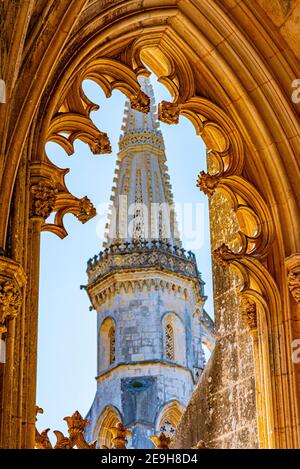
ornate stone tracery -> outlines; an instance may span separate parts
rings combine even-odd
[[[291,102],[291,82],[298,73],[299,51],[293,49],[293,34],[288,27],[279,28],[268,2],[261,1],[258,9],[254,2],[241,2],[231,7],[227,2],[202,2],[200,11],[195,2],[164,2],[164,8],[157,2],[141,6],[140,2],[111,2],[103,12],[103,2],[87,3],[83,0],[69,2],[56,2],[42,22],[37,21],[42,3],[34,7],[27,2],[17,2],[11,16],[22,33],[6,53],[12,58],[3,64],[8,86],[9,105],[0,107],[1,122],[6,122],[3,131],[4,176],[1,181],[0,202],[2,213],[0,231],[1,252],[5,252],[13,190],[24,144],[29,134],[32,145],[25,157],[43,159],[43,150],[51,119],[59,113],[75,113],[77,119],[95,109],[80,90],[85,66],[91,64],[89,78],[94,78],[94,57],[109,57],[138,74],[145,71],[146,62],[171,92],[180,107],[195,96],[205,96],[204,110],[210,111],[217,102],[230,118],[247,148],[247,160],[243,170],[225,174],[229,164],[237,161],[223,142],[225,134],[232,138],[235,131],[229,128],[219,135],[217,152],[213,155],[215,168],[211,181],[203,173],[200,183],[207,190],[225,190],[233,202],[233,206],[241,215],[240,251],[222,250],[223,261],[239,271],[243,281],[243,290],[258,301],[260,316],[262,306],[267,324],[264,333],[272,347],[264,352],[270,362],[263,365],[265,372],[279,353],[272,349],[281,328],[280,343],[281,360],[277,368],[276,383],[271,372],[263,384],[268,391],[269,415],[262,414],[267,427],[262,433],[272,438],[262,437],[262,446],[299,447],[299,416],[294,389],[299,390],[294,382],[296,366],[288,362],[290,339],[293,335],[293,313],[298,301],[297,272],[283,272],[284,258],[299,251],[299,227],[297,213],[297,161],[299,128],[297,119],[298,107]],[[195,119],[207,143],[211,135],[209,121],[216,121],[204,113],[204,119]],[[97,129],[89,128],[85,133],[86,143],[96,141],[96,152],[102,148],[97,142]],[[99,78],[107,90],[121,81],[115,76]],[[72,138],[60,139],[58,127],[52,134],[72,153]],[[26,419],[33,420],[33,412],[24,405],[23,428],[29,434]],[[44,226],[65,237],[66,233],[59,218],[54,226]],[[8,17],[4,32],[8,44],[12,35]],[[26,222],[21,218],[13,224],[13,236],[20,225],[25,227]],[[74,78],[78,78],[72,96],[68,94]],[[23,266],[27,263],[26,255],[17,253]],[[24,177],[21,170],[16,180],[24,186]],[[27,244],[20,239],[23,253],[27,253]],[[139,90],[127,91],[129,95],[135,95]],[[88,119],[82,119],[82,125],[88,126]],[[19,372],[15,362],[10,368]],[[63,107],[67,95],[69,107]],[[275,389],[284,389],[282,397]],[[246,233],[244,219],[250,226]],[[276,239],[272,245],[273,229]],[[27,295],[37,291],[35,286]],[[282,55],[282,46],[288,53]],[[250,26],[247,17],[253,18]]]

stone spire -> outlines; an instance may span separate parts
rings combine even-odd
[[[202,339],[207,341],[213,332],[213,323],[204,310],[204,283],[198,270],[195,255],[181,247],[176,225],[171,188],[167,171],[163,139],[156,116],[153,91],[148,78],[141,78],[142,89],[151,99],[151,109],[147,116],[131,109],[127,102],[122,134],[120,138],[116,171],[106,248],[87,262],[88,283],[86,287],[92,306],[97,312],[97,327],[98,349],[97,392],[87,417],[90,424],[85,431],[86,440],[92,442],[97,436],[100,447],[115,445],[117,439],[111,437],[111,427],[117,428],[126,427],[132,435],[128,444],[130,448],[153,448],[151,437],[158,431],[173,433],[183,410],[205,365]]]
[[[117,161],[117,167],[115,171],[114,185],[112,191],[109,221],[106,226],[106,247],[118,242],[126,242],[162,240],[173,246],[181,246],[174,209],[173,196],[169,179],[163,137],[159,127],[159,122],[157,118],[153,89],[148,77],[140,77],[141,88],[150,98],[150,112],[145,114],[131,108],[130,101],[126,102],[121,136],[119,142],[119,149]]]

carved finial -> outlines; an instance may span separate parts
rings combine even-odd
[[[54,207],[56,199],[56,195],[58,191],[56,185],[55,181],[42,180],[37,183],[31,186],[32,201],[31,206],[31,217],[36,218],[41,218],[45,220],[51,213]]]
[[[93,154],[107,154],[112,152],[111,144],[108,136],[107,133],[99,131],[97,138],[94,139],[89,145],[91,150]]]
[[[178,124],[179,121],[180,107],[177,103],[173,103],[165,101],[163,101],[159,103],[158,108],[158,118],[159,120],[168,124]]]
[[[19,310],[22,303],[22,298],[21,291],[13,280],[0,280],[0,332],[4,334],[7,330],[7,321],[17,316]]]
[[[57,439],[54,449],[72,449],[73,447],[73,443],[70,438],[64,436],[64,435],[61,431],[55,430],[54,433]]]
[[[37,429],[36,428],[35,439],[35,448],[38,449],[53,449],[52,446],[52,445],[48,436],[49,428],[48,428],[39,433]]]
[[[217,186],[219,182],[219,180],[215,177],[205,172],[206,171],[201,171],[197,179],[196,186],[205,194],[209,196],[213,195]]]
[[[169,446],[171,442],[171,438],[167,436],[166,436],[164,432],[160,432],[158,436],[153,436],[155,435],[150,436],[150,438],[154,444],[157,449],[169,449]]]
[[[116,449],[126,449],[126,446],[128,442],[126,438],[126,436],[131,436],[132,432],[126,429],[121,422],[118,422],[114,427],[110,428],[109,429],[109,430],[112,434],[113,438],[112,440],[113,448]]]
[[[257,328],[257,312],[256,303],[252,300],[246,297],[242,297],[241,301],[242,315],[243,320],[245,321],[249,328],[250,332],[256,330]]]
[[[150,98],[144,92],[140,90],[137,94],[130,97],[130,102],[132,110],[133,109],[144,113],[148,113],[150,108]]]
[[[37,418],[38,414],[43,414],[44,412],[44,410],[38,406],[36,404],[36,420],[37,422]]]
[[[50,429],[48,428],[39,433],[39,432],[36,427],[35,430],[35,448],[38,449],[53,449],[50,440],[48,436],[48,433]],[[44,413],[43,409],[38,406],[36,406],[36,422],[37,420],[37,416],[38,414],[42,414]]]
[[[197,450],[204,449],[208,449],[208,448],[203,440],[199,440],[197,444],[196,445],[191,447],[191,449],[199,449]]]
[[[88,421],[84,419],[78,411],[75,411],[71,417],[66,417],[63,419],[67,422],[70,438],[73,438],[79,434],[83,434],[85,429],[85,427],[89,425]]]
[[[299,270],[295,271],[296,270],[293,271],[291,270],[288,275],[288,286],[292,296],[293,296],[294,300],[298,303],[300,302],[300,267]]]
[[[80,200],[80,211],[77,217],[80,222],[84,224],[96,215],[96,209],[90,200],[87,196],[86,196],[81,199]]]

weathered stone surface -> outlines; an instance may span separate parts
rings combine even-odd
[[[231,270],[222,268],[214,259],[213,268],[215,319],[217,338],[215,348],[177,429],[174,447],[179,448],[187,448],[193,446],[200,440],[204,440],[208,447],[215,448],[258,448],[257,424],[253,354],[251,338],[242,319],[237,295],[239,280]],[[223,242],[229,243],[233,240],[238,227],[236,219],[226,198],[215,192],[210,204],[211,242],[213,250]],[[223,224],[223,217],[227,219]]]

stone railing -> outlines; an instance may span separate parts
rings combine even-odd
[[[203,287],[204,283],[198,270],[195,256],[193,252],[184,249],[161,240],[154,240],[150,241],[141,241],[117,243],[113,244],[88,261],[87,272],[90,284],[110,273],[118,270],[150,268],[159,268],[164,269],[197,279],[201,290],[201,294],[203,294]]]

